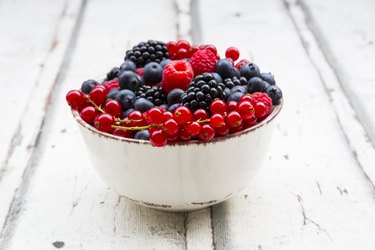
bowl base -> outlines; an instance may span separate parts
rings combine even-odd
[[[226,197],[226,199],[224,200],[215,200],[204,202],[196,202],[186,203],[185,205],[181,205],[177,206],[165,204],[159,204],[148,202],[135,200],[130,198],[123,195],[119,195],[119,196],[124,198],[135,204],[146,207],[158,210],[160,210],[168,212],[188,212],[198,210],[212,206],[220,203],[225,201],[231,197]]]

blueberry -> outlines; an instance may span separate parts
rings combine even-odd
[[[248,82],[248,91],[249,93],[260,92],[265,92],[265,90],[270,84],[258,77],[252,77]]]
[[[165,59],[160,62],[160,66],[164,69],[165,66],[173,60],[170,59]]]
[[[153,107],[155,106],[152,102],[144,98],[140,98],[136,100],[134,104],[135,110],[137,110],[143,113],[147,111]]]
[[[234,86],[231,90],[230,89],[231,93],[240,92],[246,94],[247,92],[247,88],[246,86],[236,85],[238,86]]]
[[[178,107],[182,106],[181,103],[178,103],[174,104],[170,106],[169,105],[168,111],[172,112],[173,113]]]
[[[168,104],[163,104],[158,107],[163,108],[166,110],[168,110],[169,106]]]
[[[270,73],[261,73],[260,76],[260,78],[267,82],[271,85],[275,85],[276,83],[274,77],[275,76]]]
[[[124,90],[120,90],[116,96],[115,100],[119,102],[122,108],[122,110],[126,110],[134,107],[134,100],[136,96],[134,92],[130,90],[126,89]]]
[[[246,63],[248,64],[244,64],[240,69],[240,72],[241,76],[246,77],[248,80],[253,77],[258,77],[260,76],[260,72],[259,68],[256,64],[252,63]]]
[[[224,95],[227,99],[230,95],[231,93],[231,91],[229,88],[225,88],[224,91]]]
[[[117,89],[114,89],[110,90],[106,97],[106,99],[115,99],[118,93],[119,93],[119,89],[115,88]]]
[[[143,85],[145,85],[144,84],[141,77],[136,74],[136,73],[132,71],[127,70],[122,72],[121,72],[119,76],[119,84],[121,89],[128,89],[134,91],[139,87]]]
[[[163,69],[161,65],[155,62],[151,62],[147,64],[146,64],[144,68],[143,78],[146,83],[157,83],[161,82],[163,73]]]
[[[123,112],[123,116],[124,118],[128,117],[128,116],[131,112],[135,110],[134,108],[129,108]]]
[[[222,78],[223,79],[230,78],[233,76],[234,68],[232,64],[229,60],[225,59],[221,59],[217,61],[216,67],[216,71]]]
[[[232,73],[233,77],[237,77],[239,80],[241,76],[239,69],[238,69],[235,67],[233,67],[233,72]]]
[[[89,94],[94,86],[100,83],[96,82],[98,81],[93,80],[89,79],[91,80],[87,80],[82,83],[81,90],[84,94]]]
[[[280,99],[281,99],[283,95],[281,90],[278,86],[274,85],[271,85],[266,88],[265,92],[272,100],[273,105],[278,105],[280,103]]]
[[[235,93],[231,93],[228,98],[227,101],[228,102],[233,100],[237,102],[239,102],[241,97],[244,95],[245,95],[245,93],[239,92],[233,92]]]
[[[181,89],[177,88],[172,90],[168,93],[167,97],[167,101],[169,105],[172,105],[176,103],[180,103],[181,102],[181,98],[182,94],[183,94],[186,92]]]
[[[222,77],[217,73],[216,72],[212,73],[213,76],[215,81],[218,83],[222,83],[223,81]]]
[[[135,72],[136,68],[136,66],[134,62],[130,60],[125,60],[121,65],[119,69],[120,72],[128,70]]]
[[[134,139],[143,140],[149,140],[150,136],[148,130],[139,130],[141,131],[137,131],[134,136]]]

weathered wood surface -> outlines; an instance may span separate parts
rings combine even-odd
[[[3,1],[0,6],[0,70],[1,101],[0,117],[2,117],[0,153],[0,226],[2,227],[9,218],[9,209],[14,199],[16,191],[21,183],[29,181],[23,178],[25,169],[31,164],[32,160],[31,156],[35,148],[50,100],[51,94],[53,90],[61,68],[68,56],[67,52],[80,14],[82,1],[57,1],[52,5],[47,1],[40,0],[35,2]]]
[[[19,96],[2,93],[0,102],[4,108],[8,102],[16,101],[16,115],[1,133],[1,160],[10,152],[9,161],[2,165],[0,177],[0,249],[263,249],[370,249],[375,243],[375,208],[374,181],[375,151],[368,136],[372,118],[365,113],[359,114],[356,102],[361,92],[348,96],[347,92],[354,83],[353,76],[360,66],[349,73],[345,85],[337,72],[348,69],[351,64],[341,63],[342,53],[351,45],[350,58],[357,58],[370,51],[371,46],[356,50],[354,40],[340,41],[340,35],[355,32],[355,23],[331,38],[330,33],[336,26],[328,20],[329,13],[342,14],[336,7],[342,3],[306,0],[301,3],[293,0],[239,1],[192,0],[136,1],[137,8],[142,10],[142,19],[135,10],[135,1],[111,1],[88,0],[82,2],[69,1],[50,6],[49,22],[43,21],[43,34],[30,39],[30,52],[36,45],[41,47],[30,57],[44,62],[43,70],[31,67],[35,61],[25,63],[30,69],[30,82]],[[272,71],[285,94],[285,107],[279,118],[269,156],[259,174],[242,194],[220,205],[190,213],[168,213],[140,207],[120,198],[100,181],[91,166],[78,130],[65,103],[65,92],[76,87],[85,79],[100,75],[121,62],[126,48],[148,38],[171,40],[183,38],[199,43],[215,43],[222,54],[228,46],[237,45],[246,57],[251,57],[265,72]],[[6,60],[14,60],[14,65],[21,62],[23,58],[10,36],[0,42],[0,65],[6,74],[0,74],[1,86],[12,93],[18,89],[16,85],[5,84],[16,70]],[[26,9],[17,10],[12,1],[0,1],[0,34],[9,34],[9,29],[2,21],[13,20],[7,11],[15,9],[20,16]],[[372,39],[365,23],[375,18],[368,15],[372,3],[355,6],[345,0],[342,6],[349,6],[353,16],[366,12],[364,22],[356,21],[366,32],[368,41]],[[14,152],[8,149],[15,126],[32,123],[21,127],[24,138],[19,145],[13,143]],[[51,56],[48,49],[55,36],[62,39]],[[341,43],[336,49],[332,43],[329,51],[321,47],[321,41]],[[369,68],[373,57],[367,56],[362,64],[364,69]],[[333,64],[327,53],[331,53],[341,59],[339,64]],[[22,21],[37,24],[37,19],[25,17]],[[14,38],[24,36],[21,31],[12,30]],[[69,11],[62,20],[58,18],[64,8]],[[317,21],[323,8],[325,17]],[[373,79],[371,75],[362,75],[365,79]],[[39,0],[32,5],[41,5],[43,1]],[[318,35],[310,26],[320,30]],[[366,87],[375,90],[371,84]],[[5,115],[10,112],[2,109]]]
[[[271,70],[277,75],[277,80],[285,93],[285,106],[280,118],[269,158],[257,179],[253,181],[242,197],[238,197],[213,208],[215,245],[219,249],[334,249],[366,249],[375,242],[374,189],[372,164],[367,166],[373,178],[369,179],[361,164],[373,163],[374,150],[371,145],[364,140],[364,133],[334,75],[307,26],[305,22],[304,13],[292,2],[262,1],[255,4],[248,1],[241,1],[223,8],[219,8],[211,15],[201,12],[202,28],[201,38],[203,42],[215,41],[220,47],[225,48],[233,44],[239,45],[244,50],[266,71]],[[202,1],[199,9],[203,10],[214,4],[214,1]],[[357,159],[360,151],[367,151],[366,160]],[[359,138],[352,137],[354,132]]]
[[[374,19],[375,1],[359,1],[357,2],[348,0],[340,1],[323,1],[325,0],[309,1],[301,0],[296,2],[306,12],[306,20],[317,38],[320,47],[324,52],[329,64],[333,69],[336,76],[340,84],[346,91],[349,99],[355,108],[359,118],[367,129],[369,135],[375,142],[375,118],[374,114],[375,102],[375,98],[373,98],[373,91],[375,83],[374,67],[375,63],[375,23]]]

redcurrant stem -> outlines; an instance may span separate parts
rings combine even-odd
[[[132,123],[142,122],[144,120],[131,120],[127,118],[123,119],[116,117],[115,116],[115,121],[118,122],[127,124]]]
[[[153,127],[159,127],[160,125],[155,124],[151,124],[149,125],[143,126],[127,127],[115,125],[112,125],[112,128],[116,129],[125,130],[133,130],[131,131],[143,130]]]
[[[87,96],[86,95],[87,101],[87,102],[91,103],[99,112],[104,113],[105,113],[105,111],[93,101]]]
[[[122,126],[112,125],[112,128],[123,130],[130,130],[134,131],[139,130],[143,130],[147,129],[151,127],[151,125],[144,126],[134,127],[126,127]]]
[[[200,123],[205,123],[210,122],[210,119],[203,119],[205,120],[198,119],[197,122]]]

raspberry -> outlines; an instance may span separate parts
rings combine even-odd
[[[252,94],[251,93],[252,100],[252,104],[256,112],[257,103],[262,103],[264,104],[266,108],[266,112],[265,116],[268,116],[272,111],[272,100],[266,93],[256,92]]]
[[[190,63],[183,61],[172,61],[172,62],[166,65],[163,72],[162,86],[165,92],[168,94],[172,89],[179,88],[183,90],[187,90],[188,85],[191,81],[192,80],[194,75],[193,70],[190,64]]]
[[[194,71],[194,74],[197,75],[207,72],[215,72],[216,70],[216,63],[217,59],[215,54],[210,51],[212,50],[205,49],[201,49],[194,53],[191,58],[191,64]]]

